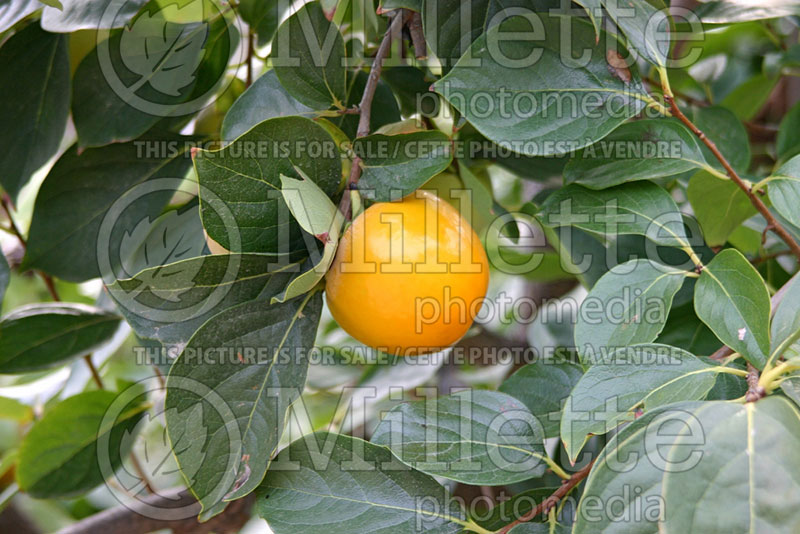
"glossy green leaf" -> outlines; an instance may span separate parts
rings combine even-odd
[[[18,309],[0,319],[0,373],[13,374],[44,369],[63,363],[70,359],[88,354],[111,339],[120,324],[121,317],[102,310],[81,304],[61,303],[42,303],[28,305]]]
[[[300,178],[302,172],[318,185],[328,196],[333,197],[341,181],[341,159],[335,142],[323,128],[310,119],[299,117],[278,117],[260,123],[226,147],[215,151],[200,150],[195,154],[194,163],[200,185],[218,198],[227,209],[223,210],[204,197],[204,190],[200,192],[203,225],[211,238],[231,252],[255,252],[286,253],[305,247],[299,227],[293,222],[280,192],[280,175]]]
[[[738,534],[757,532],[792,533],[798,528],[798,515],[792,512],[800,503],[796,490],[800,469],[793,459],[793,452],[800,444],[800,428],[797,410],[787,399],[771,397],[755,403],[693,402],[675,404],[645,415],[612,439],[599,457],[589,477],[576,515],[575,534],[593,534],[600,531],[612,534],[646,533],[727,532]],[[639,510],[638,522],[619,521],[616,510]],[[618,502],[614,510],[596,503]],[[652,449],[658,443],[658,454]],[[759,488],[771,488],[767,493]]]
[[[694,169],[715,169],[707,162],[695,136],[676,119],[644,119],[623,125],[603,140],[577,153],[569,162],[564,170],[564,178],[567,183],[578,183],[592,189],[602,189],[632,181],[654,179],[673,175]]]
[[[779,352],[787,349],[786,344],[797,340],[796,337],[800,328],[800,276],[796,276],[786,285],[786,291],[772,318],[770,333],[771,333],[770,356],[773,360],[777,357]]]
[[[606,60],[608,39],[602,35],[598,47],[594,30],[590,23],[581,20],[539,14],[542,26],[536,34],[545,36],[542,40],[509,40],[509,32],[531,32],[531,22],[523,16],[515,16],[492,28],[476,40],[470,48],[471,57],[465,57],[443,78],[434,84],[434,89],[452,104],[486,137],[521,154],[539,156],[565,153],[585,146],[604,137],[644,108],[649,98],[637,73],[632,68],[630,81],[622,81],[610,72]],[[561,49],[567,39],[573,49],[592,50],[592,55],[587,64],[562,57]],[[563,22],[572,23],[570,34],[562,34]],[[548,109],[556,104],[559,109],[558,114]],[[479,69],[473,65],[476,60],[481,62]],[[519,109],[513,110],[514,101]]]
[[[800,226],[800,156],[795,156],[779,168],[774,175],[770,177],[770,181],[768,187],[769,197],[774,207],[783,217],[796,226]]]
[[[567,361],[558,362],[538,361],[523,366],[508,378],[499,386],[498,391],[510,395],[523,403],[542,425],[546,438],[559,436],[562,406],[575,385],[583,374],[583,369],[577,364]]]
[[[489,29],[507,18],[515,8],[545,12],[547,8],[559,5],[545,1],[524,0],[423,0],[420,3],[422,8],[424,32],[428,45],[447,69],[453,66],[479,37]],[[513,10],[504,14],[503,11],[508,9]]]
[[[235,101],[224,118],[222,126],[222,139],[226,142],[230,143],[259,123],[271,118],[294,115],[311,115],[314,111],[293,98],[281,85],[274,70],[270,70],[259,78]]]
[[[695,216],[702,230],[704,239],[708,246],[717,247],[724,245],[727,241],[729,236],[746,220],[755,215],[757,211],[746,194],[736,184],[729,180],[724,180],[701,170],[691,178],[687,191],[687,195],[692,207]]]
[[[180,22],[183,11],[187,9],[190,20],[197,8],[189,4],[180,7],[176,2],[164,6],[152,0],[124,29],[115,30],[82,60],[73,77],[72,114],[81,147],[94,147],[136,139],[165,118],[185,115],[199,110],[222,83],[229,59],[237,48],[239,36],[230,14],[224,9],[199,22]]]
[[[116,397],[115,393],[107,391],[94,391],[80,394],[69,398],[52,407],[28,432],[19,449],[16,476],[21,489],[34,498],[50,498],[74,496],[86,492],[104,481],[100,460],[108,463],[102,467],[109,470],[116,470],[130,451],[133,440],[123,438],[132,436],[148,405],[139,403],[128,405],[115,417],[108,412]],[[107,450],[98,450],[98,444],[104,444]]]
[[[336,26],[326,18],[318,1],[306,4],[279,27],[275,37],[271,56],[276,74],[284,88],[296,99],[307,106],[316,109],[325,109],[333,105],[341,107],[346,99],[346,73],[343,61],[345,52],[343,39]]]
[[[645,259],[637,259],[615,266],[597,282],[581,305],[575,328],[575,344],[583,362],[588,365],[600,361],[619,348],[638,343],[649,343],[654,341],[666,323],[673,298],[684,283],[686,272]]]
[[[167,382],[167,428],[179,466],[192,492],[202,504],[201,518],[208,518],[222,511],[225,501],[242,497],[253,491],[262,480],[283,431],[287,408],[301,395],[307,372],[308,351],[313,347],[321,309],[321,294],[313,293],[303,298],[276,305],[255,301],[231,308],[211,318],[195,333],[180,356],[171,367]],[[192,413],[200,420],[193,423]],[[203,445],[191,447],[192,443]]]
[[[104,30],[123,27],[134,17],[146,0],[127,0],[123,2],[116,2],[112,0],[59,0],[62,8],[50,7],[43,9],[41,21],[41,27],[47,31],[59,33],[69,33],[84,29],[95,30]]]
[[[742,254],[734,249],[726,249],[716,256],[704,269],[695,287],[694,304],[697,315],[725,344],[741,354],[756,367],[761,368],[765,364],[770,347],[769,330],[769,320],[771,307],[769,294],[766,285],[756,270]]]
[[[67,123],[70,99],[69,63],[66,37],[45,32],[36,24],[30,24],[7,40],[0,49],[0,119],[6,124],[0,131],[0,145],[4,146],[0,160],[0,183],[8,194],[16,198],[20,190],[30,179],[35,171],[47,162],[58,150]]]
[[[0,397],[0,419],[12,420],[22,422],[30,422],[34,417],[34,413],[32,408],[16,399],[4,397]]]
[[[740,119],[729,109],[719,106],[711,106],[698,109],[694,114],[693,123],[712,140],[734,169],[741,173],[746,172],[750,164],[751,156],[751,151],[748,133]],[[704,153],[707,161],[714,162],[715,158],[713,154],[702,142],[700,146]]]
[[[357,139],[353,146],[354,151],[362,160],[362,176],[359,182],[359,190],[370,192],[369,198],[379,202],[399,199],[415,191],[434,176],[447,169],[452,160],[449,138],[441,132],[432,131],[393,135],[373,135]]]
[[[772,93],[780,78],[778,77],[772,77],[759,73],[749,80],[739,85],[724,98],[719,104],[729,109],[741,120],[750,120],[761,110]]]
[[[659,186],[649,182],[641,182],[622,185],[597,191],[578,185],[569,185],[549,195],[543,204],[540,216],[543,222],[551,226],[574,226],[589,231],[611,236],[622,234],[634,234],[647,236],[651,241],[663,245],[683,248],[689,246],[681,213],[670,194]]]
[[[128,279],[118,280],[107,287],[110,295],[118,304],[118,308],[139,336],[160,341],[166,345],[184,345],[196,330],[209,318],[231,307],[253,300],[265,301],[281,292],[300,269],[300,262],[274,255],[244,254],[203,256],[145,270]]]
[[[687,443],[694,442],[696,464],[690,469],[677,469],[664,475],[661,490],[665,502],[664,519],[660,527],[665,534],[720,531],[732,533],[767,532],[779,534],[796,532],[800,525],[800,517],[794,512],[800,504],[797,488],[800,477],[800,465],[794,455],[800,444],[800,424],[798,408],[786,399],[772,397],[753,404],[716,403],[700,406],[691,412],[703,433],[704,439],[700,448],[691,436],[678,435],[669,449],[662,447],[663,458],[672,465],[685,461]],[[768,493],[761,488],[770,488]]]
[[[620,349],[589,368],[577,384],[566,402],[561,423],[561,437],[570,458],[574,460],[582,448],[589,434],[605,434],[624,422],[633,420],[635,409],[649,410],[678,401],[702,399],[715,384],[715,367],[705,363],[686,351],[665,345],[651,344],[640,344]]]
[[[322,256],[317,259],[312,257],[312,261],[306,262],[305,266],[312,265],[307,270],[293,279],[287,286],[284,292],[272,298],[272,302],[283,302],[309,292],[320,283],[334,261],[344,220],[344,216],[321,189],[309,179],[297,180],[281,175],[282,191],[285,200],[293,216],[304,230],[324,243]]]
[[[238,5],[238,12],[242,18],[255,33],[257,37],[257,42],[258,46],[265,46],[271,41],[277,30],[282,14],[281,9],[282,5],[280,0],[241,0]]]
[[[519,400],[502,393],[478,390],[468,390],[451,395],[401,404],[387,413],[373,433],[371,441],[376,444],[388,446],[399,460],[419,471],[473,485],[503,485],[541,476],[547,467],[547,458],[543,443],[545,437],[541,424]]]
[[[465,521],[463,512],[443,488],[430,476],[409,469],[398,462],[386,448],[348,436],[323,433],[305,435],[279,454],[258,493],[255,508],[256,513],[266,520],[274,534],[329,534],[333,529],[364,534],[419,534],[423,533],[452,534],[462,532]],[[421,506],[421,498],[428,504]]]
[[[172,196],[176,188],[177,178],[184,176],[191,163],[184,150],[184,144],[192,139],[175,136],[161,139],[147,138],[142,140],[143,146],[136,142],[86,150],[80,153],[74,145],[55,164],[41,186],[36,199],[23,268],[41,269],[57,277],[72,281],[81,281],[102,276],[97,256],[107,254],[115,271],[118,267],[121,242],[126,232],[131,232],[144,218],[155,219]],[[172,182],[161,182],[163,186],[155,185],[152,193],[131,201],[126,207],[110,211],[117,201],[125,203],[123,196],[137,186],[149,180],[153,181],[168,177]],[[106,216],[113,217],[106,223],[113,225],[107,242],[100,243],[100,231]],[[154,153],[142,149],[151,144],[162,148]],[[174,143],[175,150],[161,150],[169,143]]]
[[[624,3],[612,0],[601,2],[604,7],[616,24],[628,38],[628,42],[643,58],[657,66],[666,66],[670,50],[670,26],[667,6],[661,3],[647,0],[630,0]]]
[[[778,157],[782,160],[793,156],[800,153],[800,101],[789,110],[781,121],[776,140],[776,148]]]
[[[478,525],[491,531],[497,531],[522,517],[553,494],[558,489],[553,487],[533,488],[514,495],[507,500],[500,500],[498,504],[485,513],[481,513],[481,517],[475,517],[475,520]],[[531,519],[531,523],[543,520],[541,515]]]

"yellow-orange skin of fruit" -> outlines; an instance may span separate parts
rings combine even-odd
[[[419,191],[398,202],[374,204],[357,217],[344,233],[333,264],[326,278],[326,299],[333,316],[342,328],[360,342],[389,354],[411,356],[439,351],[455,343],[467,332],[480,308],[488,288],[489,272],[487,256],[474,230],[453,206],[426,191]]]

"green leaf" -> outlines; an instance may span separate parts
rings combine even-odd
[[[257,43],[259,47],[266,46],[272,39],[276,32],[282,15],[281,4],[280,0],[241,0],[238,5],[238,12],[244,21],[253,29],[257,36]]]
[[[472,485],[505,485],[541,476],[549,463],[543,444],[545,436],[541,424],[521,402],[506,394],[480,390],[468,390],[451,395],[401,404],[387,413],[373,433],[371,442],[388,446],[400,461],[419,471]]]
[[[746,172],[750,164],[751,158],[751,153],[749,137],[746,129],[741,121],[733,112],[726,108],[718,106],[712,106],[698,109],[695,113],[694,120],[695,125],[711,139],[736,171],[741,173]],[[704,153],[707,161],[715,161],[715,156],[702,142],[700,146]]]
[[[568,163],[564,170],[565,183],[578,183],[593,189],[602,189],[637,180],[647,180],[669,176],[695,169],[704,169],[719,173],[707,162],[695,136],[676,119],[645,119],[625,124],[597,144],[592,145],[577,153]]]
[[[226,143],[230,143],[259,123],[271,118],[294,115],[311,115],[314,110],[302,104],[291,96],[280,83],[274,70],[271,70],[260,77],[236,100],[227,113],[222,123],[222,138]]]
[[[514,8],[523,8],[527,10],[544,11],[549,7],[555,7],[559,4],[545,1],[517,0],[422,0],[421,4],[422,10],[424,31],[428,45],[440,60],[446,70],[453,66],[464,54],[476,40],[490,28],[505,18],[502,12],[509,9],[508,14],[512,14]]]
[[[510,395],[523,403],[542,425],[545,437],[555,437],[559,435],[562,405],[583,373],[583,369],[578,365],[569,361],[553,362],[540,360],[522,367],[503,382],[497,390],[501,392]]]
[[[681,306],[672,308],[667,323],[655,342],[680,348],[697,355],[709,356],[719,349],[722,343],[705,324],[695,315],[693,304],[690,302]]]
[[[687,272],[645,259],[636,259],[616,266],[609,271],[596,283],[580,307],[575,328],[575,343],[583,364],[592,364],[603,359],[618,348],[639,343],[649,343],[655,340],[666,323],[673,298],[683,284]]]
[[[689,246],[681,213],[669,193],[657,185],[650,182],[641,182],[622,185],[597,191],[578,185],[569,185],[549,195],[543,204],[540,216],[543,222],[551,226],[572,226],[609,236],[624,234],[644,235],[654,242],[663,245],[684,248]]]
[[[646,0],[629,0],[623,4],[613,0],[611,1],[603,1],[602,4],[611,17],[628,38],[628,42],[641,56],[655,65],[661,67],[666,66],[670,49],[670,40],[669,35],[670,29],[669,14],[666,6],[660,2],[653,2]]]
[[[769,294],[766,285],[756,270],[740,252],[734,249],[726,249],[716,256],[704,269],[695,287],[694,306],[698,316],[715,334],[726,345],[743,355],[747,360],[758,368],[762,368],[766,361],[770,346],[769,333],[769,322],[771,306]]]
[[[538,505],[542,503],[558,489],[550,486],[541,488],[538,487],[533,489],[518,493],[506,500],[500,500],[497,505],[480,517],[475,518],[477,524],[490,531],[497,531],[525,515]],[[537,521],[541,521],[541,515],[531,519],[531,522]]]
[[[187,115],[199,110],[222,83],[228,62],[238,45],[239,36],[230,13],[224,10],[211,14],[209,20],[182,22],[186,14],[190,20],[197,9],[191,3],[180,8],[176,2],[162,7],[157,0],[151,0],[125,28],[111,31],[108,39],[99,43],[80,63],[73,77],[72,114],[81,148],[94,147],[136,139],[165,118]],[[215,6],[214,2],[204,2],[202,6]]]
[[[700,171],[690,179],[687,191],[687,195],[695,216],[703,232],[704,240],[708,246],[717,247],[724,245],[727,241],[729,236],[746,220],[755,215],[757,211],[746,194],[734,183],[730,180],[723,180],[704,171]]]
[[[452,161],[449,138],[439,130],[393,135],[373,135],[357,139],[354,143],[353,150],[362,160],[362,176],[359,182],[359,191],[374,191],[374,200],[378,202],[397,200],[415,191],[434,176],[444,171]]]
[[[53,0],[53,3],[47,5],[61,4],[60,8],[49,7],[43,10],[41,21],[41,27],[46,31],[58,33],[69,33],[84,29],[95,30],[104,30],[123,27],[130,19],[134,17],[146,0],[127,0],[123,2],[115,2],[111,0]]]
[[[769,184],[768,188],[769,196],[775,210],[792,224],[796,226],[800,226],[800,156],[795,156],[779,168],[775,174],[769,178]]]
[[[34,417],[33,409],[29,406],[15,399],[4,397],[0,397],[0,419],[10,420],[22,422],[30,422]]]
[[[276,255],[244,254],[203,256],[145,270],[131,278],[117,281],[107,287],[109,294],[118,304],[118,308],[139,336],[160,341],[166,345],[183,345],[205,321],[224,310],[245,302],[256,300],[266,301],[282,291],[300,269],[300,262]]]
[[[757,532],[792,533],[798,527],[796,514],[788,512],[800,504],[795,492],[800,469],[791,459],[800,442],[800,428],[797,410],[787,399],[770,397],[756,403],[694,402],[675,404],[642,417],[611,440],[599,457],[587,481],[576,516],[574,534],[593,534],[600,531],[614,534],[635,532],[646,533],[724,532],[739,533]],[[642,510],[634,531],[630,522],[619,521],[616,510]],[[591,503],[616,502],[615,509]],[[657,442],[658,454],[653,454],[653,447]],[[771,488],[768,493],[759,488]]]
[[[295,219],[305,231],[315,236],[324,243],[323,254],[313,266],[292,280],[287,286],[285,291],[271,299],[271,303],[282,302],[297,297],[310,291],[321,281],[332,265],[338,246],[340,234],[344,223],[344,216],[319,187],[308,179],[297,180],[281,175],[283,197]]]
[[[325,109],[331,106],[342,107],[346,99],[346,72],[343,62],[345,51],[343,39],[337,27],[326,18],[319,2],[312,2],[305,5],[279,27],[275,37],[271,56],[275,71],[282,85],[292,96],[305,105],[315,109]]]
[[[116,397],[115,393],[107,391],[93,391],[70,397],[51,408],[30,430],[20,446],[16,474],[20,488],[34,498],[62,498],[81,494],[104,482],[104,469],[116,470],[130,451],[133,440],[122,438],[131,436],[147,408],[146,404],[134,404],[126,406],[115,418],[108,413]],[[101,458],[109,463],[101,468]],[[98,444],[105,444],[104,450],[98,450]]]
[[[798,530],[800,520],[793,511],[800,503],[796,490],[800,474],[800,465],[793,456],[800,445],[800,413],[787,399],[771,397],[758,402],[745,404],[717,403],[699,407],[691,412],[705,436],[701,446],[694,445],[696,464],[690,469],[678,469],[665,473],[662,480],[662,494],[665,501],[662,531],[666,534],[719,531],[734,533],[764,532],[789,534]],[[686,444],[694,439],[684,434],[675,437],[671,447],[662,449],[662,458],[674,465],[685,460]],[[769,492],[759,491],[769,487]]]
[[[659,344],[640,344],[620,349],[588,369],[573,390],[565,405],[561,425],[561,436],[570,459],[575,460],[590,434],[604,435],[624,422],[633,420],[635,409],[649,410],[678,401],[702,399],[714,386],[717,367],[704,363],[692,354],[677,348]]]
[[[328,196],[333,197],[341,181],[341,159],[335,142],[323,128],[310,119],[299,117],[279,117],[262,122],[222,149],[214,151],[201,150],[195,153],[194,163],[200,185],[218,197],[227,209],[222,210],[205,198],[203,188],[200,192],[203,225],[211,238],[231,252],[256,252],[285,253],[304,248],[303,237],[297,224],[289,221],[290,217],[280,190],[280,174],[300,178],[302,172],[318,185]],[[231,239],[238,237],[239,244]]]
[[[446,99],[487,138],[520,154],[541,156],[564,153],[583,147],[606,136],[626,120],[642,111],[650,100],[635,69],[631,69],[629,82],[622,81],[610,72],[606,60],[608,39],[601,37],[600,46],[596,45],[594,30],[590,23],[580,20],[540,14],[542,25],[536,33],[546,37],[542,40],[531,41],[509,40],[507,32],[531,32],[530,20],[516,15],[491,28],[470,46],[471,57],[465,57],[443,78],[433,88]],[[585,64],[561,56],[562,46],[571,46],[575,49],[593,51],[590,61]],[[563,22],[572,23],[569,34],[561,35]],[[555,105],[560,108],[557,118],[549,108]],[[513,102],[517,102],[518,112],[512,112]],[[473,65],[476,60],[481,62],[478,69]],[[502,43],[491,46],[486,43]]]
[[[780,77],[770,77],[763,74],[757,74],[756,76],[739,85],[729,93],[725,97],[719,104],[729,109],[741,120],[750,120],[761,110],[777,84]]]
[[[24,306],[5,316],[0,323],[0,373],[13,374],[44,369],[60,364],[70,359],[90,353],[111,339],[120,324],[121,317],[99,309],[81,304],[61,303],[43,303]]]
[[[48,161],[58,150],[68,119],[70,98],[69,63],[66,37],[45,32],[36,24],[30,24],[7,40],[0,49],[0,117],[6,125],[0,131],[0,145],[4,146],[0,160],[0,183],[12,198],[16,198],[23,186],[28,183],[33,173]]]
[[[779,355],[779,352],[786,349],[786,344],[797,340],[795,337],[800,329],[800,276],[795,276],[786,286],[786,291],[772,318],[771,331],[770,359],[772,360]]]
[[[255,301],[228,309],[210,319],[196,332],[170,370],[167,382],[167,429],[179,467],[193,493],[202,505],[201,518],[208,518],[222,511],[225,501],[245,496],[257,487],[265,474],[283,431],[287,409],[302,393],[308,366],[307,353],[313,347],[321,309],[321,294],[312,293],[303,298],[276,305]],[[193,442],[203,446],[188,447]],[[185,448],[177,447],[177,443],[186,444]],[[192,414],[201,421],[193,422]]]
[[[75,145],[62,155],[50,171],[39,190],[35,204],[23,269],[39,269],[68,281],[83,281],[110,273],[101,273],[97,255],[108,255],[114,270],[118,267],[120,244],[125,233],[132,231],[146,216],[154,220],[174,193],[175,185],[159,187],[154,183],[154,192],[131,202],[125,209],[110,211],[117,201],[125,203],[123,196],[139,185],[149,180],[183,177],[191,163],[183,149],[190,138],[177,137],[161,138],[146,138],[136,142],[85,150],[79,154]],[[100,231],[106,216],[115,218],[106,222],[114,225],[107,243],[100,243]],[[175,143],[176,150],[162,149],[169,143]],[[158,146],[155,154],[141,147]]]
[[[265,518],[274,534],[327,534],[334,530],[364,534],[417,534],[421,533],[452,534],[461,532],[466,524],[463,512],[440,485],[430,476],[406,468],[395,459],[387,448],[347,436],[323,433],[305,435],[279,454],[257,495],[255,510],[260,517]]]
[[[339,231],[344,221],[342,215],[326,193],[313,182],[305,177],[299,180],[280,174],[281,188],[284,200],[298,224],[307,232],[321,239],[330,234],[332,239],[338,240]]]
[[[776,146],[777,154],[780,160],[784,161],[788,158],[800,153],[800,102],[797,102],[786,114],[781,122],[776,141]]]

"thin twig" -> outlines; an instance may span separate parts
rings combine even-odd
[[[408,29],[411,37],[412,44],[414,48],[416,59],[421,60],[427,59],[427,44],[424,36],[422,18],[420,13],[413,11],[408,25]]]
[[[671,113],[685,125],[703,142],[722,165],[730,179],[747,195],[753,205],[764,217],[774,233],[780,237],[789,247],[794,255],[800,260],[800,246],[789,233],[772,214],[758,195],[752,191],[751,186],[746,183],[732,167],[726,158],[719,150],[714,142],[702,131],[688,119],[678,107],[672,95],[665,93],[664,98],[670,106]]]
[[[759,372],[752,364],[748,362],[747,367],[748,373],[746,379],[748,386],[748,390],[745,396],[745,402],[755,402],[766,396],[766,390],[759,383],[760,376]]]
[[[386,32],[375,56],[368,78],[362,98],[358,107],[360,114],[356,137],[360,138],[369,134],[372,106],[373,101],[380,77],[384,62],[390,51],[393,40],[400,37],[403,25],[407,20],[407,10],[401,10],[395,13],[394,18]],[[350,190],[356,185],[361,175],[361,159],[356,155],[353,159],[348,184],[339,205],[339,209],[348,219],[350,214],[351,200]]]
[[[562,484],[555,492],[529,512],[513,522],[498,530],[496,534],[506,534],[519,524],[529,522],[540,514],[545,515],[562,499],[567,495],[584,479],[589,475],[595,460],[593,460],[579,471],[573,474],[569,479],[564,481]]]

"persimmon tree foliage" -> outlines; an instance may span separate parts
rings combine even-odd
[[[277,534],[368,533],[795,533],[800,531],[800,91],[800,2],[617,0],[318,0],[0,0],[0,183],[2,194],[0,361],[0,524],[6,532],[237,532],[242,528]]]

